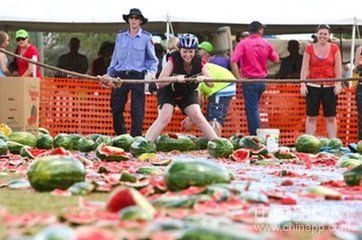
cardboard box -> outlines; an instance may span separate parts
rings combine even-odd
[[[26,131],[36,133],[39,125],[39,111],[40,89],[40,79],[36,78],[26,77],[4,77],[0,79],[0,123],[5,123],[15,131]]]

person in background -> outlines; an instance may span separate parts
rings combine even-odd
[[[200,43],[198,47],[198,51],[201,56],[203,61],[208,62],[209,62],[210,59],[212,55],[212,53],[214,49],[213,45],[209,42],[208,41],[204,41]]]
[[[200,81],[211,78],[207,69],[207,68],[201,58],[196,52],[198,45],[198,40],[196,36],[192,34],[183,34],[179,36],[179,41],[178,46],[179,50],[172,53],[166,65],[163,69],[160,75],[160,80],[171,77],[178,81],[177,82],[169,83],[158,82],[159,90],[157,95],[159,111],[157,119],[155,121],[148,130],[146,134],[146,138],[151,141],[154,141],[171,120],[176,105],[180,108],[183,113],[190,117],[191,121],[197,125],[204,135],[204,136],[210,140],[217,138],[217,136],[213,129],[207,121],[201,111],[199,103],[197,89]],[[198,82],[186,82],[186,79],[191,77],[196,78]],[[208,83],[209,87],[213,85],[212,83]]]
[[[316,30],[317,42],[307,46],[304,52],[300,79],[304,80],[309,79],[308,84],[302,83],[300,89],[301,94],[306,97],[306,112],[307,116],[306,121],[306,133],[308,134],[315,135],[320,106],[321,102],[323,106],[323,113],[326,123],[327,134],[329,138],[335,138],[337,135],[336,108],[338,95],[342,90],[342,82],[334,83],[319,82],[313,79],[330,78],[342,78],[342,65],[341,54],[338,45],[328,42],[331,32],[329,25],[319,25]]]
[[[118,32],[115,43],[115,47],[110,65],[106,75],[98,77],[106,81],[110,80],[109,77],[125,79],[138,79],[143,82],[146,73],[154,78],[157,72],[158,60],[156,56],[151,34],[140,27],[147,23],[148,19],[143,16],[141,11],[136,8],[131,8],[129,14],[124,14],[123,18],[128,25],[128,28]],[[123,115],[127,101],[129,92],[131,91],[131,129],[130,133],[133,137],[142,135],[144,115],[145,99],[145,83],[139,83],[137,84],[124,84],[120,87],[112,88],[111,101],[111,105],[113,120],[113,126],[114,130],[117,135],[123,134],[127,132]]]
[[[114,48],[114,43],[107,41],[106,41],[102,43],[100,48],[98,52],[98,56],[100,56],[92,62],[91,73],[94,76],[107,74],[107,69],[110,63]]]
[[[177,37],[173,37],[169,39],[167,43],[167,51],[168,51],[163,57],[162,62],[162,66],[163,68],[166,64],[169,58],[173,52],[178,50],[178,46],[177,48],[178,43],[178,39]]]
[[[251,35],[250,34],[248,31],[238,31],[236,34],[235,39],[236,43],[238,43],[242,40]]]
[[[247,82],[247,79],[258,78],[264,78],[268,75],[267,68],[267,61],[269,60],[275,63],[279,63],[279,57],[278,55],[270,43],[262,38],[264,31],[264,27],[259,21],[253,21],[249,26],[250,36],[239,42],[236,47],[230,59],[232,70],[237,79],[245,78],[245,81],[242,86],[243,93],[245,101],[245,106],[247,118],[248,130],[251,135],[256,135],[256,131],[260,126],[259,105],[259,101],[265,89],[265,83],[261,82]],[[241,66],[239,70],[238,64]]]
[[[356,95],[356,99],[358,118],[358,139],[361,140],[362,140],[362,83],[361,81],[357,83]],[[354,72],[358,73],[361,78],[362,76],[362,46],[361,46],[357,48],[355,55]]]
[[[299,78],[302,64],[303,57],[299,52],[300,47],[299,46],[299,42],[295,40],[290,40],[289,42],[288,40],[288,45],[287,50],[289,51],[290,55],[287,57],[282,59],[280,69],[278,74],[278,78],[284,79],[288,79]]]
[[[11,76],[11,73],[8,68],[8,60],[6,55],[5,54],[5,53],[0,52],[0,77]],[[2,31],[0,31],[0,46],[1,48],[6,49],[9,44],[9,38],[8,34]]]
[[[162,70],[162,60],[165,54],[165,51],[163,47],[160,43],[156,43],[154,44],[156,56],[159,62],[158,65],[158,70],[156,76],[157,79]]]
[[[218,136],[221,137],[223,128],[228,111],[230,103],[236,92],[236,83],[218,82],[214,82],[214,86],[210,87],[204,82],[201,82],[198,88],[200,100],[203,96],[208,99],[206,118],[209,122]],[[234,75],[230,71],[223,67],[212,63],[208,63],[204,66],[206,66],[210,74],[212,79],[216,80],[219,79],[235,79]],[[188,116],[182,121],[181,125],[184,129],[188,131],[192,129],[193,124]]]
[[[86,56],[78,52],[80,47],[80,41],[78,38],[72,37],[74,38],[71,38],[68,45],[69,47],[69,52],[66,54],[60,56],[58,60],[57,67],[60,68],[71,71],[84,74],[87,73],[88,67],[88,61]],[[72,77],[62,73],[58,73],[54,76],[59,77]]]
[[[35,60],[40,62],[41,61],[40,56],[38,50],[34,45],[30,44],[29,35],[27,31],[23,29],[21,29],[15,32],[15,38],[18,44],[18,47],[16,52],[20,55],[26,58]],[[35,72],[35,76],[37,77],[41,77],[42,75],[40,69],[40,67],[33,64],[31,64],[24,60],[19,58],[16,58],[16,62],[18,70],[18,74],[19,76],[30,77],[34,77],[34,70]]]

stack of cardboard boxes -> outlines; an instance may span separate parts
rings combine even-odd
[[[28,77],[5,77],[0,79],[0,123],[5,123],[15,131],[27,131],[31,132],[36,133],[39,125],[39,111],[40,89],[40,79],[36,78]]]

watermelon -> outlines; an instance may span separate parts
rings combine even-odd
[[[152,212],[148,211],[147,212],[144,208],[137,206],[132,206],[128,207],[121,209],[120,214],[120,219],[123,220],[144,221],[153,219],[153,215]]]
[[[105,135],[99,134],[92,134],[85,136],[88,137],[92,138],[93,141],[96,142],[96,140],[100,137]]]
[[[40,134],[51,135],[48,129],[40,127],[38,129],[38,133]]]
[[[156,139],[155,144],[156,142],[157,151],[168,152],[172,151],[173,150],[178,150],[182,152],[184,151],[188,151],[195,150],[197,147],[195,143],[195,142],[185,135],[179,134],[163,134]]]
[[[245,149],[238,149],[234,151],[231,156],[232,159],[237,162],[242,162],[246,160],[250,157],[250,153],[249,150]]]
[[[46,154],[47,152],[47,150],[45,149],[41,149],[33,148],[29,146],[23,146],[23,147],[20,152],[20,156],[22,156],[24,158],[34,159],[35,158]]]
[[[78,238],[74,230],[70,227],[63,225],[53,225],[55,226],[50,226],[46,227],[36,234],[32,239],[36,239],[41,240],[39,239],[46,240],[65,240],[78,239]]]
[[[77,144],[78,148],[79,151],[87,153],[92,151],[96,149],[96,147],[95,143],[93,139],[89,137],[83,137],[79,139]]]
[[[99,159],[106,161],[123,161],[128,160],[132,157],[131,154],[128,153],[123,150],[123,149],[111,146],[106,145],[106,143],[102,143],[97,147],[96,152],[96,154]]]
[[[96,187],[92,184],[87,182],[77,182],[67,189],[73,194],[71,195],[87,195],[92,192],[95,188]]]
[[[181,240],[235,240],[252,240],[263,239],[254,233],[243,231],[238,230],[238,231],[234,228],[229,227],[229,229],[226,229],[225,226],[215,226],[215,224],[211,224],[211,226],[203,225],[198,226],[197,222],[196,224],[191,224],[191,226],[184,231],[181,236],[176,239]]]
[[[155,212],[155,210],[153,207],[143,195],[139,193],[136,189],[125,187],[118,187],[112,192],[107,201],[106,208],[108,211],[113,212],[118,212],[118,211],[127,207],[134,206],[138,206],[148,212],[153,216]]]
[[[264,155],[268,154],[267,148],[266,147],[261,139],[255,136],[246,136],[242,138],[241,138],[239,142],[239,144],[240,148],[244,148],[249,150],[251,154],[260,155]]]
[[[330,139],[328,138],[323,138],[325,137],[319,139],[320,141],[320,146],[323,147],[327,147],[330,141]]]
[[[36,147],[40,149],[52,149],[53,147],[53,139],[50,135],[44,134],[39,134],[37,140]]]
[[[362,166],[361,164],[344,173],[343,175],[345,183],[350,186],[359,186],[361,182],[362,176]]]
[[[177,191],[185,189],[191,186],[206,186],[215,183],[230,183],[231,179],[229,172],[226,168],[215,163],[208,161],[204,161],[191,159],[189,160],[180,160],[173,163],[167,171],[165,175],[165,182],[167,186],[170,191]]]
[[[304,134],[300,136],[296,139],[295,147],[298,152],[311,153],[317,153],[319,152],[321,147],[321,143],[319,139],[312,135]]]
[[[0,132],[0,140],[3,140],[5,142],[9,141],[9,138],[7,136]]]
[[[207,148],[207,146],[209,141],[208,139],[204,137],[200,137],[199,139],[198,137],[198,144],[197,144],[199,149],[202,150],[208,149]]]
[[[135,157],[137,157],[145,153],[156,153],[156,146],[153,142],[146,139],[142,137],[136,137],[134,141],[131,145],[130,150],[131,154]]]
[[[62,147],[67,150],[71,150],[72,148],[72,141],[68,134],[63,133],[59,133],[61,134],[56,135],[53,141],[53,144],[54,148],[61,147]]]
[[[362,155],[361,155],[357,153],[349,153],[344,155],[339,158],[336,164],[337,167],[355,167],[362,164]]]
[[[327,145],[328,148],[333,149],[339,150],[342,146],[343,148],[343,144],[342,141],[338,138],[333,138],[331,139],[330,139]]]
[[[277,159],[293,159],[297,157],[291,152],[289,148],[286,147],[282,147],[278,149],[274,154]]]
[[[125,150],[125,151],[129,151],[130,149],[130,147],[134,140],[132,136],[129,134],[124,134],[117,136],[112,140],[113,142],[113,146],[121,148]]]
[[[357,145],[357,152],[360,154],[362,154],[362,140],[360,140]]]
[[[23,145],[31,146],[32,147],[36,147],[37,140],[35,136],[32,134],[28,132],[14,132],[9,136],[9,140],[12,141],[19,143]]]
[[[112,138],[109,136],[101,135],[103,136],[99,136],[95,142],[96,147],[97,147],[101,144],[104,143],[109,146],[112,146],[113,142],[112,143]]]
[[[78,142],[82,137],[81,135],[77,134],[70,134],[69,137],[71,141],[71,148],[68,150],[79,150],[78,146]]]
[[[56,155],[52,156],[48,156],[37,158],[31,165],[27,173],[28,179],[31,185],[35,190],[40,191],[51,191],[55,189],[61,189],[65,190],[77,182],[81,182],[85,180],[85,174],[86,172],[83,164],[78,160],[70,156],[65,156]]]
[[[8,149],[10,153],[15,154],[20,154],[20,152],[24,145],[20,143],[12,141],[7,141],[6,144]]]
[[[242,137],[243,139],[244,135],[245,134],[240,133],[232,135],[229,139],[232,143],[234,147],[235,150],[240,148],[240,141]]]
[[[208,151],[211,156],[215,158],[226,157],[228,157],[233,153],[234,149],[233,145],[228,139],[224,138],[217,138],[213,140],[208,142]]]
[[[0,139],[0,156],[5,155],[8,153],[8,148],[6,142]]]

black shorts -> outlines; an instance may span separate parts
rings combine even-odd
[[[318,87],[308,86],[307,84],[308,93],[306,97],[306,105],[307,107],[306,112],[307,116],[311,117],[315,117],[319,115],[319,110],[320,104],[322,101],[323,111],[323,116],[326,117],[335,117],[336,113],[337,97],[334,92],[334,87]]]
[[[225,119],[227,114],[230,102],[233,96],[215,96],[215,94],[208,98],[208,101],[206,118],[209,122],[215,120],[223,126],[224,126]]]
[[[166,103],[170,104],[175,107],[177,105],[181,110],[184,115],[185,113],[185,109],[189,106],[193,104],[199,104],[198,94],[197,90],[195,90],[190,92],[186,92],[181,96],[176,96],[172,89],[167,86],[166,87],[159,89],[157,95],[158,103],[158,107],[160,110],[165,103]]]

